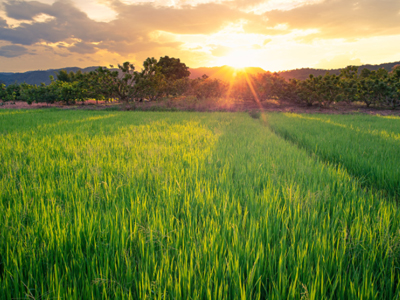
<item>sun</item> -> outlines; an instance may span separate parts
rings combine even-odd
[[[227,65],[233,67],[237,69],[242,69],[248,67],[253,67],[257,66],[258,63],[254,54],[252,50],[238,50],[232,52],[227,55],[220,58],[217,62],[220,65]]]

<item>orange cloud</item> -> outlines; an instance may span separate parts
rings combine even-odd
[[[330,61],[325,55],[328,44],[338,47],[346,42],[347,48],[342,53],[366,44],[360,40],[374,37],[395,35],[400,31],[400,2],[396,0],[232,0],[213,1],[209,0],[179,0],[167,2],[159,0],[143,2],[136,0],[102,0],[102,18],[93,18],[94,12],[88,14],[88,9],[94,9],[94,0],[88,1],[87,5],[77,0],[62,1],[44,0],[35,1],[21,0],[4,1],[0,13],[0,62],[3,68],[12,67],[24,62],[26,66],[36,65],[40,68],[51,62],[74,64],[78,62],[90,64],[107,61],[107,56],[111,61],[128,59],[139,63],[147,57],[168,55],[180,57],[196,66],[217,64],[221,57],[231,55],[233,49],[244,53],[249,50],[253,56],[259,56],[260,63],[268,66],[286,63],[302,61],[307,65]],[[309,51],[307,45],[311,45],[315,53],[312,59],[308,55]],[[385,52],[385,57],[394,57],[397,52],[392,48],[390,53]],[[29,60],[29,54],[35,54],[35,61]],[[105,13],[104,7],[108,7],[110,12],[109,17]],[[272,57],[276,58],[273,63],[267,59]],[[336,51],[335,56],[341,56],[340,51]],[[396,36],[391,39],[396,42]]]
[[[400,1],[396,0],[326,0],[321,2],[300,6],[288,11],[277,10],[266,12],[265,15],[268,19],[270,26],[286,23],[289,29],[317,29],[318,33],[313,34],[312,38],[328,39],[337,38],[349,39],[362,38],[377,36],[398,34],[400,31]]]

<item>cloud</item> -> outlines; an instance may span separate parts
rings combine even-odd
[[[8,25],[5,19],[4,19],[0,17],[0,28],[4,28],[9,26]]]
[[[8,45],[0,47],[0,56],[10,58],[21,56],[28,53],[28,49],[24,47],[16,45]]]
[[[231,4],[239,8],[249,8],[256,7],[256,6],[266,2],[265,0],[236,0]]]
[[[94,53],[100,49],[124,55],[168,47],[178,47],[184,43],[176,41],[160,41],[151,37],[152,32],[163,31],[171,34],[192,35],[207,35],[217,32],[230,24],[245,20],[246,23],[252,23],[252,27],[248,30],[256,32],[262,30],[266,25],[265,21],[259,16],[232,8],[227,5],[210,2],[196,5],[182,5],[178,8],[169,6],[156,6],[151,3],[135,3],[127,4],[120,1],[111,1],[110,6],[117,14],[117,18],[109,22],[98,22],[91,19],[83,12],[74,6],[72,2],[59,0],[52,4],[47,4],[36,1],[9,1],[4,4],[7,17],[23,21],[16,27],[0,27],[0,40],[26,46],[43,43],[48,44],[55,44],[73,39],[73,43],[68,47],[69,51],[82,54]],[[213,50],[216,55],[222,55],[222,48]],[[35,19],[43,15],[49,16],[40,22]]]
[[[188,50],[192,51],[196,51],[201,50],[204,48],[200,46],[196,46],[198,47],[189,48]]]
[[[265,14],[269,21],[270,26],[274,26],[286,23],[289,29],[318,29],[318,33],[313,34],[312,38],[338,39],[336,38],[348,39],[365,38],[367,37],[398,34],[400,30],[400,1],[396,0],[326,0],[318,3],[303,5],[287,11],[277,10],[270,11]]]
[[[259,22],[255,21],[251,21],[246,23],[243,27],[244,31],[247,32],[255,33],[265,35],[272,36],[279,35],[283,35],[291,33],[292,30],[290,30],[287,28],[282,28],[286,26],[278,26],[272,27],[261,24]]]
[[[224,46],[218,45],[210,45],[212,48],[211,53],[213,56],[220,57],[226,56],[228,54],[232,51],[232,48]]]
[[[8,41],[15,44],[30,45],[38,43],[43,41],[51,43],[60,42],[72,37],[84,40],[88,42],[101,40],[106,23],[96,22],[88,18],[86,14],[74,7],[71,3],[58,1],[51,5],[34,2],[16,1],[7,3],[6,12],[8,17],[28,18],[32,19],[36,16],[44,14],[54,17],[45,22],[31,22],[21,23],[18,27],[12,28],[0,28],[0,40]],[[20,9],[21,4],[25,5],[28,12],[21,10],[22,12],[18,17],[14,11],[14,6]]]
[[[352,56],[348,54],[344,54],[336,56],[329,60],[325,59],[322,59],[315,67],[323,69],[332,69],[340,67],[345,67],[351,65],[362,65],[362,61],[360,59],[356,58],[352,58]]]
[[[258,16],[233,9],[226,5],[222,4],[212,3],[200,4],[196,6],[186,5],[178,9],[173,7],[165,6],[166,7],[155,6],[149,3],[139,4],[133,4],[129,5],[116,1],[113,5],[113,9],[118,13],[118,17],[115,21],[111,22],[113,25],[121,27],[122,25],[134,29],[142,28],[148,30],[161,30],[178,34],[206,34],[215,33],[227,25],[245,19],[249,21],[254,18],[258,19]]]
[[[263,43],[263,46],[265,46],[271,42],[272,42],[272,39],[265,39]]]
[[[254,52],[270,51],[269,55],[276,53],[282,56],[287,47],[299,62],[305,56],[295,49],[308,46],[325,50],[309,59],[313,65],[318,61],[326,68],[331,62],[323,59],[330,48],[323,48],[331,41],[336,48],[351,41],[356,45],[362,45],[362,39],[373,37],[393,35],[394,48],[399,46],[395,36],[400,32],[400,0],[222,0],[218,1],[204,0],[176,0],[172,6],[172,1],[155,0],[91,0],[87,2],[76,0],[42,0],[33,1],[25,0],[0,0],[0,41],[16,46],[15,51],[1,47],[2,54],[15,57],[30,53],[37,49],[37,57],[45,57],[51,54],[57,63],[66,62],[70,64],[75,63],[81,58],[89,57],[100,61],[125,59],[134,60],[141,60],[149,56],[166,55],[180,57],[191,64],[211,64],[234,49],[244,47],[248,50],[260,49]],[[110,10],[112,18],[94,18],[93,7],[101,2],[103,15],[105,6]],[[353,51],[353,45],[349,49],[340,49],[334,53]],[[290,61],[288,56],[276,61]],[[24,56],[20,61],[27,61],[30,56]],[[333,58],[332,63],[342,63]]]
[[[4,3],[5,11],[8,17],[12,18],[16,20],[33,20],[34,17],[42,13],[47,13],[51,11],[51,6],[35,1],[28,2],[24,1],[9,1]]]
[[[98,50],[94,44],[82,42],[78,42],[80,43],[77,43],[73,46],[68,49],[72,52],[75,52],[81,54],[89,54],[96,53]]]

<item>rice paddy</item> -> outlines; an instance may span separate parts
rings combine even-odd
[[[377,189],[390,196],[400,196],[400,170],[399,166],[400,156],[400,117],[393,117],[357,115],[322,115],[280,114],[270,114],[269,123],[275,132],[326,161],[332,162],[341,165],[362,182],[364,186]]]
[[[399,181],[397,167],[400,120],[366,116],[344,117],[270,114],[266,117],[269,125],[244,113],[127,112],[36,110],[34,111],[0,111],[0,299],[400,299],[400,214],[398,206]],[[361,147],[367,154],[359,156]]]

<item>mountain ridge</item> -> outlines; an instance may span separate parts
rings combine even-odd
[[[70,71],[77,72],[79,69],[83,72],[89,72],[94,70],[99,67],[92,67],[82,68],[76,67],[72,67],[56,69],[42,70],[36,70],[24,72],[18,72],[14,73],[8,72],[0,73],[0,83],[3,83],[7,85],[15,83],[15,82],[20,84],[25,82],[29,84],[40,84],[43,82],[47,84],[51,83],[50,76],[56,76],[56,72],[58,72],[62,70],[66,70],[68,72],[72,72]]]
[[[18,72],[14,73],[10,72],[0,72],[0,83],[4,83],[7,85],[15,83],[21,83],[25,82],[29,84],[39,84],[43,82],[49,85],[50,81],[49,76],[51,75],[55,76],[57,72],[63,70],[76,72],[80,69],[83,73],[92,71],[98,68],[98,66],[87,67],[87,68],[72,67],[44,70],[36,70],[24,72]],[[245,71],[250,74],[269,72],[259,67],[248,67],[238,70],[229,66],[220,66],[218,67],[210,67],[190,68],[189,70],[191,73],[190,78],[194,79],[200,77],[205,74],[211,78],[214,78],[226,81],[230,81],[235,76],[237,72],[241,72]],[[343,68],[332,69],[300,68],[302,69],[297,69],[275,72],[287,80],[293,78],[303,80],[309,77],[310,73],[316,76],[323,75],[327,72],[338,75]],[[359,66],[359,72],[365,68],[372,70],[383,68],[389,71],[396,65],[400,65],[400,61],[396,62],[386,63],[376,65],[366,64]]]
[[[296,69],[284,71],[276,72],[281,76],[287,80],[294,78],[302,80],[307,79],[311,73],[313,76],[325,75],[327,71],[331,74],[339,75],[341,70],[345,68],[329,69],[325,69],[305,68]],[[371,70],[377,70],[383,68],[388,71],[391,71],[394,66],[400,65],[400,61],[396,61],[398,62],[385,63],[373,65],[371,64],[366,64],[358,66],[357,65],[359,73],[366,68]]]

